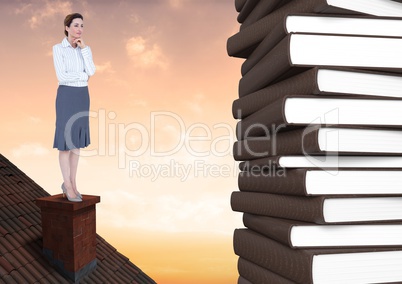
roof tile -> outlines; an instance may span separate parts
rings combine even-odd
[[[33,265],[34,264],[30,263],[25,266],[25,267],[30,274],[32,274],[33,278],[37,280],[38,280],[44,277]],[[34,261],[33,263],[35,263]]]
[[[21,275],[19,271],[15,270],[10,273],[10,274],[17,283],[26,283],[26,279]]]
[[[8,234],[8,232],[0,223],[0,235],[2,236],[6,236],[4,235]]]
[[[37,283],[44,284],[53,284],[53,283],[49,281],[45,276],[44,278],[40,279],[41,280]]]
[[[44,258],[38,258],[37,260],[31,263],[33,265],[37,272],[41,274],[43,276],[40,278],[44,277],[49,274],[48,268],[48,264],[45,260]]]
[[[20,196],[16,196],[15,194],[8,194],[7,196],[15,203],[13,204],[18,204],[22,203],[22,199],[21,201],[22,198],[20,198],[24,195]]]
[[[27,220],[24,216],[19,216],[18,218],[22,223],[28,227],[34,226],[33,225],[33,224]]]
[[[3,277],[2,275],[2,280],[3,280],[5,284],[19,284],[19,283],[15,281],[13,277],[10,275],[4,275]]]
[[[13,217],[6,220],[6,223],[10,225],[11,229],[9,232],[10,233],[12,233],[17,232],[26,228],[26,227],[18,218],[14,217]]]
[[[62,284],[67,284],[72,282],[67,280],[58,273],[55,271],[54,271],[49,275],[47,276],[52,277],[53,277],[58,281],[55,283]]]
[[[23,248],[21,247],[17,249],[15,249],[12,251],[11,252],[12,256],[17,260],[20,265],[21,263],[21,266],[24,266],[29,263],[28,259],[24,257],[21,253],[19,249]]]
[[[20,204],[15,204],[9,207],[11,207],[10,210],[12,209],[11,208],[13,209],[12,210],[16,210],[14,211],[19,213],[14,213],[16,214],[14,216],[18,217],[26,214],[28,213],[24,212],[22,205],[21,207]]]
[[[29,230],[21,230],[13,234],[14,237],[14,235],[19,236],[17,237],[22,239],[19,239],[19,243],[23,245],[23,246],[33,240],[32,239],[32,238],[25,232]]]
[[[31,254],[26,248],[21,246],[22,247],[18,248],[19,253],[25,258],[28,263],[33,262],[35,259]]]
[[[12,272],[12,271],[16,269],[15,268],[5,257],[1,256],[0,259],[0,267],[2,267],[7,273],[8,274]]]
[[[10,214],[6,214],[10,211],[5,212],[7,211],[3,210],[5,209],[5,206],[1,206],[0,215],[0,221],[1,219],[0,223],[1,222],[4,220],[6,220],[10,218],[9,215]]]
[[[23,277],[26,281],[24,282],[20,282],[23,283],[33,283],[38,280],[34,278],[34,275],[29,272],[26,268],[27,267],[20,267],[18,270],[18,271]]]
[[[5,250],[6,251],[1,254],[5,255],[4,254],[11,251],[15,249],[14,244],[10,242],[8,238],[4,237],[0,237],[0,242],[2,246]]]
[[[4,254],[3,257],[12,265],[14,269],[17,269],[23,265],[18,261],[19,260],[15,258],[15,256],[11,255],[13,254],[8,252]]]
[[[11,233],[15,231],[11,225],[8,222],[6,222],[11,219],[7,219],[5,222],[4,218],[1,222],[0,220],[0,226],[4,228],[8,233]],[[0,213],[2,212],[0,209]]]
[[[10,234],[5,236],[8,240],[12,240],[14,243],[12,244],[16,244],[14,246],[14,249],[17,249],[22,246],[25,245],[26,242],[23,237],[23,236],[19,233],[24,231],[18,231],[20,232],[16,232],[10,235]]]

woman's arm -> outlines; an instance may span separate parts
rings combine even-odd
[[[57,45],[53,47],[53,57],[56,74],[57,78],[60,83],[65,83],[81,81],[88,81],[88,74],[85,72],[68,72],[64,63],[62,54],[61,49],[61,48]]]
[[[83,55],[84,61],[85,71],[88,76],[92,76],[95,74],[96,68],[92,58],[92,54],[91,50],[89,46],[84,47],[86,48],[81,49],[82,57]]]

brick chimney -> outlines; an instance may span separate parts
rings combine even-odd
[[[100,203],[100,197],[85,195],[82,202],[70,202],[60,194],[36,199],[36,203],[41,209],[43,244],[43,254],[50,262],[61,274],[75,282],[80,280],[84,276],[96,268],[96,203]]]

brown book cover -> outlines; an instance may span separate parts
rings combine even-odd
[[[304,196],[308,196],[306,189],[306,175],[308,170],[304,169],[289,169],[281,173],[279,172],[257,172],[259,171],[252,172],[244,171],[239,173],[238,178],[238,187],[240,191],[251,192],[255,192],[277,194],[289,195]]]
[[[284,168],[280,165],[280,160],[281,156],[272,156],[274,157],[269,157],[252,160],[244,161],[239,163],[239,168],[241,171],[250,172],[248,171],[256,172],[260,172],[266,170],[272,170],[270,169],[276,170]],[[286,171],[288,170],[287,168]]]
[[[235,100],[232,105],[232,113],[234,118],[241,119],[248,116],[279,99],[291,94],[306,95],[318,94],[319,92],[316,78],[319,68],[316,67],[302,73],[289,78],[247,95]]]
[[[332,239],[331,242],[325,243],[330,245],[319,245],[315,244],[310,246],[295,246],[292,241],[292,227],[309,226],[317,226],[324,227],[331,234],[335,234],[337,230],[343,230],[343,227],[348,226],[354,227],[355,230],[362,230],[360,225],[342,225],[340,229],[338,225],[319,225],[312,223],[286,219],[255,215],[246,213],[243,213],[243,222],[246,227],[269,238],[279,242],[291,248],[297,249],[310,248],[332,248],[375,247],[400,247],[400,244],[387,245],[390,243],[382,240],[381,236],[377,238],[376,245],[360,245],[350,244],[346,245],[347,241],[352,241],[344,235],[347,240],[343,245],[338,245],[341,243],[336,242],[336,238]],[[381,224],[380,226],[401,225],[401,222],[392,222],[394,223]],[[372,225],[378,225],[377,223]],[[383,230],[379,230],[380,233]]]
[[[335,67],[331,68],[321,67],[315,67],[313,68],[284,80],[252,93],[234,100],[232,107],[232,113],[234,118],[238,119],[242,119],[254,113],[279,99],[289,95],[298,95],[302,96],[315,95],[326,95],[339,96],[340,94],[334,91],[324,91],[320,90],[320,85],[318,81],[319,74],[322,72],[333,71],[337,71],[342,73],[351,72],[355,75],[361,74],[383,76],[386,78],[401,78],[401,75],[393,73],[368,70],[358,70],[349,68]],[[355,89],[349,91],[349,93],[342,93],[341,96],[364,98],[366,97],[371,98],[375,97],[380,98],[386,97],[366,93]]]
[[[285,166],[281,164],[281,158],[305,158],[305,156],[299,155],[297,156],[276,156],[244,161],[238,164],[241,171],[246,171],[259,172],[267,170],[269,173],[273,173],[278,170],[284,170],[288,171],[291,168],[316,169],[335,170],[343,169],[358,170],[366,169],[375,170],[377,169],[382,170],[387,170],[400,169],[402,168],[400,156],[351,156],[348,161],[341,160],[348,156],[338,156],[339,162],[336,166],[325,165],[320,163],[331,157],[332,156],[310,156],[311,162],[307,165],[299,166],[291,165]],[[366,165],[357,167],[350,164],[350,159],[356,160],[361,157],[364,158],[359,163],[361,164],[367,162],[366,158],[370,158],[369,165]],[[390,162],[394,163],[392,167],[388,165]]]
[[[320,249],[310,249],[298,250],[292,249],[278,242],[261,235],[248,229],[236,229],[234,233],[234,252],[239,256],[262,267],[298,283],[306,284],[313,283],[313,272],[312,268],[315,255],[342,254],[365,252],[400,251],[402,248],[364,248]]]
[[[277,9],[291,1],[292,0],[275,0],[267,1],[261,0],[263,1],[259,1],[255,7],[243,21],[240,30],[245,28],[253,24],[264,17],[272,12]]]
[[[281,132],[271,136],[268,136],[251,138],[235,142],[233,146],[233,151],[234,159],[237,161],[251,160],[264,157],[282,155],[322,154],[327,154],[327,152],[320,150],[318,140],[319,126],[307,128],[304,128]],[[352,153],[355,154],[360,154],[358,153]],[[362,154],[367,154],[365,153],[359,153]]]
[[[237,284],[253,284],[253,283],[241,276],[239,276],[238,279]]]
[[[294,196],[265,193],[245,192],[236,191],[231,193],[231,206],[233,211],[247,213],[264,216],[296,220],[318,224],[365,224],[375,222],[382,223],[402,221],[398,219],[371,220],[365,219],[358,219],[354,216],[348,216],[348,220],[356,220],[354,221],[345,221],[333,216],[332,222],[327,222],[324,215],[326,208],[326,200],[333,199],[349,201],[354,198],[359,199],[365,199],[360,197],[352,197],[347,195],[329,196]],[[336,207],[332,206],[333,211]],[[370,199],[370,197],[366,197],[365,198]],[[341,206],[339,203],[337,206]]]
[[[275,218],[266,216],[261,216],[245,213],[243,215],[243,222],[246,227],[251,230],[261,234],[271,239],[279,242],[291,248],[295,248],[292,243],[291,238],[291,231],[293,226],[306,226],[317,225],[312,223],[298,221],[279,218]]]
[[[239,192],[236,191],[231,193],[231,206],[233,211],[241,212],[265,216],[297,220],[319,224],[326,224],[323,213],[323,204],[326,197],[321,196],[313,197],[289,196],[265,193]]]
[[[384,71],[396,73],[401,72],[401,66],[392,61],[383,62],[380,65],[374,61],[369,63],[356,55],[361,53],[356,53],[355,57],[362,61],[350,67],[343,58],[350,52],[352,54],[354,49],[362,46],[363,44],[373,46],[369,53],[364,58],[377,58],[374,54],[377,44],[384,44],[386,41],[388,45],[393,47],[398,45],[402,40],[402,38],[379,36],[344,35],[336,34],[321,34],[291,33],[284,38],[269,52],[248,72],[240,79],[238,91],[240,98],[262,89],[270,85],[288,78],[309,69],[317,66],[324,67],[342,67],[344,64],[346,68],[380,71]],[[338,49],[330,48],[320,48],[315,54],[319,53],[321,58],[309,58],[302,64],[296,62],[297,58],[292,62],[292,54],[306,49],[310,46],[321,46],[320,43],[324,43],[330,40],[334,41],[335,43],[344,45],[339,54]],[[386,56],[395,56],[398,50],[394,49]],[[323,58],[334,59],[330,64]],[[295,44],[291,46],[290,42],[298,42],[301,44]],[[299,62],[304,59],[299,58]]]
[[[291,32],[287,28],[287,21],[289,17],[295,16],[299,16],[315,18],[315,17],[333,19],[339,18],[340,21],[344,20],[348,21],[352,19],[357,19],[366,20],[364,19],[382,20],[399,21],[398,18],[392,17],[382,17],[367,15],[355,15],[333,14],[315,14],[305,13],[301,14],[293,13],[285,16],[283,20],[279,22],[263,40],[258,45],[255,49],[248,57],[243,63],[241,69],[241,73],[243,76],[249,71],[271,50],[286,36]],[[381,33],[378,31],[374,31],[366,36],[399,36],[394,34],[389,34],[389,32]],[[305,30],[299,30],[293,32],[317,33],[317,32]],[[358,33],[353,33],[345,30],[345,35],[358,35]],[[340,31],[339,30],[338,34],[344,34],[344,32]],[[333,31],[328,31],[328,34],[333,34]],[[378,21],[378,25],[382,24]],[[262,3],[266,3],[263,0]],[[244,22],[242,26],[244,26]]]
[[[364,135],[365,130],[369,131],[369,128],[366,129],[336,127],[327,128],[317,125],[276,133],[259,137],[253,137],[238,141],[233,144],[233,154],[236,161],[252,160],[270,156],[301,155],[331,155],[354,156],[402,156],[402,149],[396,149],[390,150],[389,143],[382,132],[376,132],[384,138],[381,142],[371,142],[370,138],[363,142],[359,141],[359,146],[366,145],[364,146],[373,145],[378,146],[383,145],[382,149],[372,149],[370,152],[362,150],[363,148],[356,149],[357,146],[343,149],[345,150],[326,150],[325,144],[334,142],[340,145],[349,143],[355,140],[342,139],[342,132],[355,130],[355,139],[361,139],[359,135]],[[338,135],[332,137],[327,137],[321,141],[323,145],[320,146],[320,133],[327,130],[335,134],[335,129],[339,129]]]
[[[284,112],[284,108],[286,100],[289,96],[285,96],[284,98],[281,98],[245,118],[237,122],[236,127],[236,136],[238,140],[243,140],[247,138],[253,137],[257,137],[270,135],[270,133],[276,133],[283,128],[286,127],[287,130],[292,129],[289,127],[298,127],[300,128],[306,125],[292,125],[287,122]]]
[[[279,42],[285,38],[288,34],[282,21],[281,20],[271,31],[258,45],[242,64],[241,69],[241,75],[244,76],[276,46]]]
[[[235,0],[235,8],[237,12],[241,12],[242,9],[247,1],[248,0]]]
[[[289,52],[291,35],[289,35],[284,38],[267,54],[248,72],[240,79],[238,90],[239,97],[243,97],[266,87],[276,82],[279,82],[292,76],[296,71],[300,73],[315,66],[294,66],[290,61],[290,56]]]
[[[243,58],[247,58],[264,38],[268,35],[277,24],[282,21],[285,16],[290,13],[319,13],[362,14],[360,13],[329,6],[326,0],[293,0],[286,4],[254,23],[246,27],[228,39],[227,44],[227,51],[230,57],[231,56]]]
[[[242,23],[249,15],[260,1],[261,0],[246,0],[246,1],[238,15],[237,20],[240,23]]]
[[[370,124],[364,121],[362,116],[360,119],[359,124],[346,123],[346,119],[342,122],[338,124],[326,124],[320,120],[312,121],[309,123],[288,122],[285,112],[285,105],[288,99],[296,98],[299,99],[299,104],[302,100],[307,105],[311,102],[328,100],[334,102],[338,100],[342,102],[350,100],[351,103],[358,102],[362,104],[365,102],[398,101],[401,99],[385,97],[348,97],[342,96],[342,97],[330,95],[324,97],[310,96],[292,96],[283,97],[252,114],[238,122],[236,126],[236,136],[238,140],[242,140],[253,137],[262,137],[283,131],[287,131],[304,127],[309,127],[309,129],[313,129],[318,126],[324,125],[328,127],[356,128],[369,129],[401,129],[402,125],[398,120],[393,121],[393,125],[383,124]],[[339,110],[338,104],[334,103]],[[380,112],[383,109],[377,108]],[[321,118],[321,114],[317,118]],[[323,114],[327,111],[323,111],[322,116]]]
[[[253,283],[258,283],[258,284],[262,283],[283,284],[293,284],[296,283],[283,277],[279,275],[253,263],[239,256],[238,263],[238,269],[240,277],[244,277],[243,279],[249,282],[238,282],[239,284],[242,283],[246,284]]]
[[[324,182],[335,182],[337,178],[343,173],[352,173],[356,178],[356,182],[352,182],[354,186],[363,186],[367,181],[360,176],[356,176],[357,172],[362,173],[369,171],[367,174],[373,176],[373,172],[377,172],[380,174],[383,172],[391,173],[392,172],[400,172],[400,169],[391,169],[389,168],[381,170],[355,169],[344,169],[333,172],[328,172],[322,169],[308,170],[306,169],[296,168],[294,169],[266,171],[243,171],[238,174],[238,187],[240,191],[249,192],[255,192],[277,194],[301,196],[330,195],[337,195],[341,193],[328,190],[324,190],[319,193],[312,193],[311,188],[307,190],[307,177],[309,173],[320,173],[318,174],[325,173],[330,177]],[[379,196],[402,195],[402,190],[396,191],[387,190],[383,188],[379,188],[376,192],[371,191],[359,192],[354,191],[351,195],[366,196]],[[347,190],[343,190],[342,195],[346,194]],[[351,185],[348,189],[353,188]],[[312,181],[310,180],[310,186]]]

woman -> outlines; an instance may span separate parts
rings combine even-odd
[[[53,148],[59,149],[59,162],[63,178],[62,190],[67,199],[74,202],[78,202],[82,201],[82,197],[77,189],[76,178],[80,149],[86,147],[90,144],[89,123],[89,102],[88,79],[95,74],[95,68],[90,47],[85,44],[82,37],[84,29],[83,24],[83,16],[77,13],[66,15],[64,22],[64,32],[66,36],[61,43],[53,46],[53,56],[55,69],[59,84],[56,101],[56,127]]]

